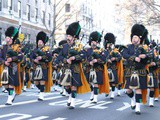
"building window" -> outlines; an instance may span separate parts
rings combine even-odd
[[[28,20],[30,21],[30,5],[27,5],[27,9],[26,12]]]
[[[48,24],[50,27],[51,23],[51,14],[49,12],[48,17]]]
[[[51,5],[51,0],[48,0],[48,4]]]
[[[12,10],[12,0],[8,0],[8,10]]]
[[[70,4],[65,4],[65,10],[66,12],[70,12]]]
[[[45,13],[46,12],[42,11],[42,21],[44,25],[45,23]]]
[[[38,8],[35,8],[35,21],[39,20],[38,19]]]
[[[39,4],[38,3],[38,2],[39,1],[35,0],[35,5]]]
[[[21,16],[21,3],[22,2],[18,1],[18,14],[20,18]]]
[[[2,11],[2,0],[0,0],[0,11]]]

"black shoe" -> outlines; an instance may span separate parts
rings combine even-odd
[[[136,107],[137,106],[131,106],[131,108],[133,111]]]
[[[7,103],[4,104],[7,105],[11,105],[13,104]]]
[[[105,94],[105,97],[108,97],[109,94]]]
[[[8,93],[8,91],[6,90],[1,91],[4,93]]]
[[[93,101],[93,97],[92,99],[89,100],[92,101]]]
[[[149,107],[155,107],[153,105],[149,105]]]
[[[69,105],[69,109],[74,109],[76,107],[70,106]]]
[[[134,113],[136,113],[136,115],[140,115],[141,113],[142,112],[138,111]]]
[[[109,98],[113,100],[115,98],[111,97]]]
[[[96,101],[92,101],[93,104],[97,104],[97,102]]]
[[[38,101],[43,101],[43,99],[38,98]]]
[[[119,96],[121,95],[117,94],[118,97],[121,97]]]
[[[23,92],[26,92],[26,90],[23,90]]]
[[[67,103],[67,106],[70,106],[71,103]]]
[[[153,101],[158,102],[160,100],[155,100]]]
[[[62,96],[67,96],[63,94],[62,94]]]

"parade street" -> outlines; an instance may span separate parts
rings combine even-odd
[[[141,115],[136,115],[134,111],[132,113],[131,111],[130,104],[129,106],[130,101],[126,94],[122,90],[122,94],[119,98],[117,95],[113,101],[109,97],[105,97],[104,93],[98,97],[98,103],[96,104],[92,104],[89,100],[90,94],[78,95],[76,101],[76,105],[75,109],[69,110],[66,105],[67,99],[69,97],[60,95],[59,92],[53,91],[51,93],[47,93],[44,101],[37,101],[38,91],[36,88],[34,89],[28,89],[28,91],[27,92],[23,92],[21,95],[17,96],[13,104],[14,105],[8,106],[4,105],[7,99],[7,93],[2,93],[0,89],[0,120],[129,120],[135,120],[139,119],[148,120],[159,120],[160,116],[159,112],[160,110],[160,102],[155,102],[155,107],[152,108],[148,106],[148,104],[142,106],[142,111]]]

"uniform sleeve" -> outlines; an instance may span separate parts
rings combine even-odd
[[[32,62],[33,63],[36,58],[36,54],[34,49],[31,53],[30,58]]]
[[[119,62],[122,58],[121,54],[119,53],[118,52],[116,59],[117,62]]]
[[[67,63],[67,59],[66,58],[63,54],[63,50],[65,48],[60,49],[60,51],[57,57],[54,62],[55,64],[59,65],[61,63]]]
[[[129,48],[125,48],[123,52],[122,53],[122,54],[124,58],[124,59],[132,61],[134,61],[136,57],[135,55],[130,55],[129,52]]]
[[[52,61],[52,55],[48,50],[43,57],[42,55],[42,60],[41,61],[49,62]]]
[[[86,53],[83,49],[79,54],[75,56],[75,60],[73,61],[77,61],[81,62],[85,61],[86,57]]]
[[[106,63],[107,55],[108,54],[104,51],[99,55],[101,56],[97,59],[97,63],[104,64]]]

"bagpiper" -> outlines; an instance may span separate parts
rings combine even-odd
[[[12,105],[13,102],[16,94],[21,94],[21,81],[20,68],[20,64],[23,59],[23,56],[20,49],[20,41],[16,38],[18,38],[18,29],[12,26],[8,28],[7,29],[5,33],[6,38],[5,36],[6,45],[3,46],[2,53],[2,61],[4,65],[4,69],[2,73],[2,83],[5,87],[8,92],[8,99],[6,103],[6,105]]]
[[[146,101],[147,87],[147,75],[146,68],[148,59],[146,47],[144,44],[144,39],[146,36],[147,30],[144,28],[139,24],[134,24],[131,30],[131,40],[132,44],[127,45],[127,48],[124,49],[123,54],[124,59],[128,60],[127,61],[126,69],[125,72],[125,76],[126,82],[125,86],[127,94],[131,99],[131,108],[134,109],[135,109],[135,113],[139,115],[140,114],[141,114],[140,108],[142,101],[145,105]],[[134,90],[135,88],[135,92],[134,94]]]
[[[88,81],[90,84],[91,91],[91,95],[90,99],[92,101],[90,102],[97,103],[98,99],[98,94],[104,93],[109,94],[109,83],[108,79],[107,68],[106,61],[107,57],[106,57],[108,53],[102,48],[98,46],[101,41],[101,37],[102,37],[100,33],[96,31],[95,31],[91,33],[89,37],[89,45],[92,46],[84,51],[86,51],[87,61],[85,65],[86,70],[86,77]]]
[[[67,92],[66,94],[66,90],[65,87],[60,84],[61,81],[62,71],[64,71],[63,67],[63,63],[61,62],[59,62],[58,66],[55,68],[54,62],[59,54],[62,48],[62,45],[67,43],[67,40],[61,40],[58,44],[58,48],[55,48],[52,53],[53,61],[53,72],[52,77],[55,84],[54,83],[54,87],[55,91],[58,91],[60,88],[60,94],[62,94],[62,96],[66,96]]]
[[[85,61],[85,54],[83,50],[82,49],[82,45],[78,39],[79,39],[79,35],[81,30],[81,26],[80,26],[79,22],[74,22],[69,25],[66,31],[67,37],[67,44],[62,45],[62,47],[58,57],[57,56],[57,60],[55,61],[57,65],[61,62],[64,64],[65,70],[65,71],[62,76],[63,76],[62,80],[61,85],[66,87],[69,89],[66,91],[70,90],[69,99],[68,97],[67,105],[69,108],[70,109],[74,109],[75,107],[75,100],[77,93],[82,94],[90,91],[90,89],[85,77],[82,67],[82,62]]]
[[[22,48],[22,52],[24,55],[24,60],[21,64],[22,70],[23,82],[22,80],[23,84],[23,91],[26,92],[27,88],[30,88],[31,82],[31,73],[32,65],[30,57],[30,52],[31,52],[28,47],[29,46],[25,46]]]
[[[106,35],[104,37],[104,48],[108,51],[109,55],[107,56],[108,60],[107,58],[108,73],[111,89],[111,94],[110,99],[114,99],[115,93],[115,87],[123,83],[123,68],[122,57],[118,49],[116,48],[115,47],[116,38],[114,34],[112,33],[106,33]]]
[[[43,101],[44,99],[44,92],[50,92],[50,91],[52,84],[52,55],[51,55],[49,46],[44,45],[48,42],[49,39],[46,33],[42,31],[38,33],[36,37],[36,48],[34,49],[32,53],[31,58],[33,62],[33,67],[34,71],[33,74],[34,74],[33,76],[34,82],[36,86],[40,91],[38,98],[39,101]]]
[[[150,91],[149,94],[149,105],[150,107],[154,107],[154,98],[158,98],[159,96],[159,88],[158,81],[159,83],[158,74],[158,61],[159,57],[158,59],[157,48],[158,50],[157,45],[154,41],[152,41],[149,46],[148,52],[149,51],[148,55],[150,58],[148,66],[148,71],[147,80],[147,84]]]

